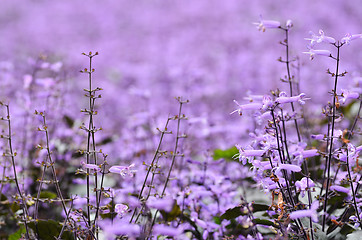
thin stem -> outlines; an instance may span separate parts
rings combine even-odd
[[[147,180],[152,168],[152,166],[154,166],[155,161],[159,153],[162,142],[165,134],[170,132],[167,131],[168,125],[170,121],[170,120],[169,116],[168,118],[165,125],[164,130],[160,131],[161,133],[160,139],[156,150],[150,165],[148,168],[146,175],[141,188],[140,192],[138,196],[138,199],[141,199],[142,197],[143,192],[146,185]],[[130,223],[132,223],[133,219],[134,218],[136,214],[137,208],[135,208],[132,215],[131,220],[130,218]]]
[[[177,119],[177,123],[176,138],[175,143],[174,150],[172,154],[172,158],[171,165],[168,172],[167,176],[160,198],[163,198],[164,195],[168,184],[173,167],[174,166],[176,157],[178,154],[177,155],[178,145],[179,139],[183,137],[180,136],[180,127],[181,119],[184,119],[184,115],[180,115],[182,114],[182,108],[183,104],[189,102],[187,101],[181,101],[183,100],[179,97],[177,100],[179,101],[179,111],[177,116],[175,116],[175,119]],[[159,211],[157,210],[155,213],[150,230],[149,231],[149,235],[151,234],[152,228],[154,225]]]
[[[328,157],[327,164],[327,180],[325,196],[324,203],[324,208],[323,206],[324,211],[322,227],[322,231],[326,230],[325,229],[326,217],[326,212],[328,200],[329,187],[330,179],[330,169],[332,160],[333,152],[333,140],[335,123],[336,115],[336,107],[337,91],[337,87],[339,72],[340,50],[341,45],[336,45],[337,49],[336,66],[335,78],[334,85],[333,96],[332,115],[331,130],[329,135],[330,141]]]
[[[10,155],[13,169],[14,179],[16,186],[17,190],[22,201],[22,205],[24,216],[24,223],[26,230],[26,238],[30,240],[28,225],[27,226],[27,221],[29,217],[29,214],[26,201],[24,196],[20,188],[18,181],[17,172],[16,170],[15,157],[16,154],[14,154],[12,146],[12,133],[11,126],[10,111],[9,106],[10,105],[1,103],[2,106],[3,104],[6,108],[7,114],[6,118],[8,123],[8,142]]]
[[[349,161],[349,155],[348,148],[346,148],[347,158],[347,166],[348,176],[352,192],[354,206],[355,208],[356,215],[360,224],[361,227],[362,225],[361,218],[360,218],[358,209],[360,208],[357,207],[356,198],[356,194],[354,190],[353,183],[350,170]]]

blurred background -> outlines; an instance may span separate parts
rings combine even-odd
[[[145,123],[150,131],[163,125],[168,115],[176,113],[178,107],[174,97],[180,96],[191,101],[184,108],[190,119],[188,132],[195,136],[199,149],[227,148],[239,142],[249,130],[239,116],[229,114],[237,107],[232,101],[246,102],[247,90],[252,94],[267,94],[272,88],[288,89],[279,79],[286,75],[285,66],[276,60],[285,55],[285,48],[278,43],[284,39],[284,32],[277,29],[268,29],[264,32],[258,31],[254,23],[259,21],[262,14],[263,19],[280,21],[283,26],[289,18],[295,23],[290,33],[290,48],[292,57],[299,57],[299,68],[293,68],[292,72],[300,82],[301,91],[306,93],[311,99],[308,103],[310,111],[320,112],[321,104],[330,98],[326,92],[332,88],[332,81],[325,72],[327,68],[333,69],[335,63],[326,57],[317,57],[311,62],[305,52],[310,30],[317,34],[320,28],[328,35],[340,39],[347,33],[361,33],[362,7],[359,0],[342,1],[338,0],[322,1],[311,0],[299,1],[230,0],[226,1],[101,1],[52,1],[30,0],[28,1],[2,1],[0,12],[0,70],[1,98],[12,102],[14,115],[19,116],[17,126],[23,127],[28,115],[44,103],[44,96],[48,97],[49,90],[55,91],[55,95],[62,98],[61,103],[46,106],[54,116],[67,116],[72,121],[83,117],[78,110],[86,107],[87,99],[83,96],[82,89],[87,87],[87,76],[78,72],[88,65],[88,59],[80,54],[87,51],[100,52],[94,59],[94,86],[103,87],[102,99],[96,101],[100,118],[95,120],[104,128],[102,136],[111,139],[117,145],[127,146],[131,141],[133,150],[137,138],[145,138]],[[342,51],[342,69],[350,73],[341,81],[341,85],[354,85],[358,83],[362,66],[362,41],[356,41]],[[110,147],[108,151],[118,155],[132,156],[124,150],[132,147],[126,147],[121,151]],[[54,85],[62,83],[56,93]],[[32,91],[33,83],[38,86]]]

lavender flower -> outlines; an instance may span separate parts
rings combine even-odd
[[[328,50],[321,50],[309,49],[309,52],[304,52],[302,53],[309,54],[310,56],[310,60],[313,60],[315,55],[325,56],[330,57],[332,56],[331,52]]]
[[[343,105],[348,99],[358,99],[360,95],[359,94],[359,93],[347,90],[348,89],[342,89],[341,92],[342,92],[341,94],[342,98],[341,101]]]
[[[296,165],[290,164],[280,164],[278,168],[277,166],[275,169],[275,174],[279,176],[281,176],[280,172],[283,170],[287,170],[287,172],[299,172],[301,171],[301,167]]]
[[[123,204],[116,204],[115,207],[115,212],[117,213],[118,217],[122,218],[128,211],[129,207],[127,205]]]
[[[263,150],[256,150],[251,148],[249,149],[244,149],[239,145],[235,145],[238,150],[239,150],[239,154],[238,154],[235,156],[239,158],[239,162],[240,160],[244,166],[248,160],[249,163],[255,157],[260,157],[264,155],[265,151]]]
[[[315,184],[310,178],[304,177],[299,181],[296,181],[295,184],[296,187],[299,192],[301,192],[301,196],[303,197],[305,196],[305,192],[309,189],[315,186]]]
[[[290,97],[284,96],[279,96],[276,100],[277,103],[282,104],[287,103],[298,102],[302,105],[306,104],[305,103],[305,98],[306,94],[302,93],[297,96]]]
[[[290,219],[294,219],[292,220],[299,219],[305,217],[309,217],[311,218],[313,222],[318,222],[318,219],[317,210],[319,206],[319,202],[318,201],[314,201],[311,206],[310,209],[306,210],[298,210],[291,213],[290,214]]]
[[[280,22],[272,20],[264,20],[263,21],[262,16],[260,16],[260,22],[256,23],[253,24],[257,25],[258,30],[261,31],[265,32],[266,29],[275,28],[280,28],[281,25]]]
[[[119,174],[123,177],[129,176],[127,177],[133,177],[134,173],[138,171],[135,170],[131,170],[132,166],[133,168],[135,164],[132,164],[127,167],[125,166],[112,166],[109,170],[110,172]]]
[[[153,234],[156,234],[156,236],[160,236],[160,235],[172,237],[176,237],[181,235],[183,233],[184,229],[181,227],[176,228],[171,226],[167,226],[162,224],[158,224],[153,227]]]
[[[233,101],[237,104],[239,108],[230,113],[231,114],[235,113],[235,111],[236,113],[237,111],[240,116],[242,115],[242,111],[245,110],[259,110],[261,109],[263,105],[260,103],[250,103],[241,105],[235,100]]]
[[[350,33],[346,34],[346,36],[341,39],[341,43],[349,45],[351,41],[356,39],[360,39],[362,38],[362,34],[348,34]]]

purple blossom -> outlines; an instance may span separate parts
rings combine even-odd
[[[261,109],[263,105],[260,103],[251,103],[240,105],[235,99],[234,101],[238,106],[239,108],[230,113],[231,114],[235,113],[236,112],[240,115],[242,115],[242,111],[245,110],[259,110]]]
[[[332,56],[331,52],[328,50],[321,50],[309,49],[309,52],[304,52],[302,53],[308,54],[310,55],[310,59],[313,60],[315,55],[325,56],[330,57]]]
[[[342,97],[341,101],[343,105],[348,99],[358,99],[360,95],[359,93],[347,90],[348,89],[343,89],[340,91],[342,91],[341,95]]]
[[[127,177],[133,177],[133,176],[136,171],[137,170],[131,170],[131,168],[133,168],[135,164],[132,164],[126,167],[127,166],[113,166],[108,170],[113,173],[119,174],[123,177],[129,176]]]
[[[300,181],[296,181],[295,184],[296,187],[299,192],[301,192],[302,197],[304,197],[305,193],[306,190],[311,188],[315,186],[314,182],[309,178],[305,177],[303,177]]]
[[[175,237],[180,236],[183,232],[184,231],[182,227],[175,228],[175,227],[163,225],[164,224],[158,224],[153,227],[153,234],[156,234],[156,236],[164,235],[165,236]]]
[[[260,31],[266,32],[265,31],[266,29],[275,28],[280,28],[281,25],[280,22],[272,20],[264,20],[263,21],[262,16],[260,16],[260,22],[256,23],[253,24],[257,25],[257,29]]]
[[[283,170],[287,170],[287,172],[299,172],[301,171],[301,167],[296,165],[290,164],[280,164],[279,167],[274,168],[276,169],[275,174],[279,176],[281,176],[280,172]]]
[[[122,218],[128,211],[129,207],[127,205],[123,204],[116,204],[115,207],[115,212],[117,213],[118,217]]]
[[[348,194],[349,194],[350,190],[350,189],[337,185],[334,185],[330,187],[330,190],[334,191],[341,192]]]
[[[251,148],[249,149],[245,149],[241,148],[241,146],[237,144],[236,147],[239,151],[239,153],[236,157],[240,158],[239,159],[239,161],[241,161],[244,166],[248,160],[249,163],[254,157],[260,157],[264,155],[265,153],[265,151],[263,150],[256,150]]]
[[[174,205],[175,200],[174,199],[170,197],[158,198],[154,197],[150,197],[147,202],[147,204],[150,208],[154,208],[160,210],[166,211],[167,212],[171,212],[172,209]]]
[[[352,40],[358,39],[362,38],[362,34],[348,34],[350,33],[346,34],[346,36],[341,39],[341,43],[343,43],[349,45]]]
[[[297,96],[290,97],[282,96],[278,97],[276,100],[277,103],[282,104],[287,103],[298,102],[302,105],[306,104],[305,103],[305,98],[306,94],[302,93]]]
[[[297,219],[299,219],[305,217],[309,217],[311,218],[313,222],[318,222],[318,219],[317,210],[319,206],[319,202],[318,201],[314,201],[311,206],[310,209],[306,210],[298,210],[291,213],[290,214],[290,218],[294,220]]]
[[[325,35],[324,31],[323,30],[319,30],[319,35],[317,35],[312,32],[310,32],[311,36],[311,38],[305,38],[305,39],[310,41],[310,46],[314,46],[317,43],[321,43],[323,42],[332,44],[336,43],[336,40],[333,38]]]

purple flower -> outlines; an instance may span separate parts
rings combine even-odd
[[[130,176],[128,177],[133,177],[133,176],[136,171],[137,170],[131,170],[132,167],[134,167],[134,164],[129,165],[128,167],[124,166],[112,166],[109,170],[110,172],[119,174],[123,177]]]
[[[319,30],[319,36],[315,34],[312,32],[310,32],[311,36],[311,38],[305,38],[305,39],[310,41],[310,45],[313,46],[316,44],[314,43],[320,43],[324,42],[332,44],[336,43],[336,40],[333,38],[325,35],[324,31],[323,30]]]
[[[242,115],[242,110],[259,110],[261,109],[263,105],[260,103],[251,103],[240,105],[235,99],[234,101],[238,106],[239,108],[230,113],[231,114],[235,113],[235,111],[236,113],[237,111],[240,116]]]
[[[342,91],[341,95],[342,97],[341,101],[343,105],[348,99],[358,99],[360,95],[358,94],[360,93],[350,91],[346,89],[342,89],[341,91]]]
[[[339,192],[342,192],[348,194],[349,194],[350,190],[347,188],[337,185],[334,185],[330,187],[330,191],[331,190]]]
[[[182,227],[174,228],[174,227],[158,224],[153,227],[153,233],[157,236],[163,235],[166,236],[175,237],[181,235],[183,232],[184,231]]]
[[[297,189],[297,190],[301,192],[302,197],[304,197],[305,193],[306,190],[310,189],[310,188],[315,186],[314,182],[309,178],[303,177],[300,181],[296,181],[295,184],[295,185]]]
[[[252,149],[245,149],[241,148],[241,146],[237,144],[236,147],[239,151],[239,152],[240,153],[235,156],[239,158],[239,162],[240,160],[244,166],[248,160],[249,163],[255,157],[260,157],[264,155],[265,151],[263,150],[257,150],[250,148]]]
[[[321,50],[309,49],[309,52],[304,52],[302,53],[308,54],[310,55],[310,59],[313,60],[315,55],[325,56],[330,57],[332,56],[331,52],[328,50]]]
[[[107,236],[107,239],[115,239],[114,235],[126,235],[129,237],[135,237],[139,236],[141,230],[139,225],[133,224],[129,224],[129,222],[121,219],[117,220],[114,220],[113,223],[108,219],[106,219],[98,222],[103,231]]]
[[[265,32],[266,29],[271,28],[280,28],[281,25],[280,22],[272,20],[264,20],[263,21],[262,16],[260,16],[260,22],[256,23],[252,23],[256,25],[257,25],[258,30],[261,31]]]
[[[296,102],[298,102],[302,105],[306,104],[305,103],[305,95],[306,94],[302,93],[297,96],[289,97],[285,96],[281,96],[276,99],[276,102],[280,104]]]
[[[349,45],[352,40],[358,39],[362,38],[362,34],[348,34],[350,33],[346,34],[346,36],[341,39],[341,43],[343,43]]]
[[[147,202],[147,206],[151,208],[156,208],[154,209],[162,210],[167,212],[171,212],[174,205],[175,200],[174,199],[170,197],[158,198],[154,197],[150,197]]]
[[[129,207],[127,205],[123,204],[116,204],[115,207],[115,211],[120,218],[122,218],[125,214],[126,213],[128,212]]]
[[[315,135],[311,135],[310,137],[315,140],[323,140],[325,136],[324,134],[317,134]]]
[[[290,20],[287,20],[286,25],[287,30],[288,29],[293,27],[293,23],[292,20],[288,19]]]
[[[101,169],[98,165],[92,164],[87,164],[82,161],[81,163],[82,167],[88,169],[92,170],[96,172],[100,172],[101,170]]]
[[[306,210],[298,210],[291,213],[290,214],[290,219],[299,219],[305,217],[309,217],[311,218],[313,222],[318,222],[318,216],[316,210],[317,210],[319,206],[319,202],[318,201],[314,201],[311,206],[310,209]]]
[[[296,165],[290,164],[280,164],[279,167],[274,168],[276,169],[275,174],[279,176],[280,176],[281,169],[282,170],[287,170],[289,172],[299,172],[301,171],[301,167]]]

